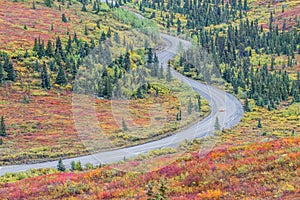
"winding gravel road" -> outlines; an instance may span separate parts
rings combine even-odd
[[[173,70],[171,71],[172,75],[183,82],[189,85],[203,97],[209,101],[211,112],[205,119],[182,130],[171,136],[155,141],[127,148],[92,154],[90,155],[62,160],[67,167],[70,167],[70,161],[80,161],[83,165],[87,163],[91,163],[95,165],[102,163],[113,163],[121,160],[125,157],[128,158],[133,157],[141,153],[145,153],[151,150],[165,147],[176,146],[184,140],[191,140],[198,137],[201,137],[212,134],[214,130],[214,125],[216,117],[218,117],[221,127],[228,128],[237,125],[243,115],[243,108],[240,102],[234,96],[212,86],[206,85],[186,77]],[[191,43],[165,34],[160,35],[167,45],[165,49],[161,51],[157,54],[160,62],[166,67],[167,61],[176,55],[179,43],[181,43],[184,48],[188,48]],[[50,168],[48,167],[56,168],[57,165],[57,161],[47,162],[34,164],[18,165],[4,166],[0,167],[0,176],[6,173],[23,171],[35,168]],[[223,113],[218,110],[222,108],[226,109]]]

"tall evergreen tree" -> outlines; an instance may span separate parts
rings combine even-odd
[[[45,54],[44,41],[43,39],[41,43],[40,41],[38,53],[39,58],[42,58]]]
[[[257,128],[262,128],[262,126],[261,119],[258,119],[258,123]]]
[[[85,24],[84,35],[86,35],[87,37],[88,33],[88,29],[86,25]]]
[[[71,167],[71,171],[74,171],[76,167],[76,163],[77,162],[73,161],[70,163]]]
[[[36,9],[35,2],[34,0],[32,3],[32,9]]]
[[[38,52],[39,48],[39,46],[37,38],[34,39],[34,44],[33,51]]]
[[[148,48],[148,57],[147,62],[149,63],[153,63],[153,55],[152,48]]]
[[[63,50],[61,40],[59,36],[58,36],[56,40],[55,49],[55,54],[57,61],[58,64],[60,61],[59,59],[63,59],[61,60],[65,61],[65,54]]]
[[[40,70],[40,65],[38,59],[34,62],[33,67],[34,71],[39,72]]]
[[[118,44],[120,44],[120,37],[117,31],[116,33],[115,31],[114,36],[114,41]]]
[[[2,64],[1,63],[0,61],[0,84],[3,84],[5,81],[6,76],[5,78],[5,72]]]
[[[67,53],[71,53],[72,51],[72,39],[70,35],[69,36],[68,41],[66,46],[65,49]]]
[[[68,21],[64,13],[62,15],[62,22],[68,22]]]
[[[68,83],[65,72],[62,66],[60,64],[59,68],[55,83],[61,85],[66,85]]]
[[[273,14],[271,11],[269,21],[269,31],[271,32],[273,29]]]
[[[137,98],[142,99],[143,97],[142,90],[140,86],[137,90]]]
[[[7,78],[8,80],[15,81],[16,77],[16,73],[15,73],[13,64],[8,58],[7,56],[4,62],[4,70],[5,70],[7,74]]]
[[[48,40],[47,45],[45,52],[45,55],[49,57],[52,57],[53,55],[53,49],[52,44],[50,40]]]
[[[44,61],[43,67],[41,73],[42,85],[41,83],[42,88],[46,89],[50,89],[51,85],[50,87],[50,80],[47,70],[46,64]]]
[[[244,108],[245,112],[250,112],[249,104],[248,99],[246,96],[244,104]]]
[[[1,116],[0,125],[0,136],[4,136],[3,137],[7,136],[6,132],[6,128],[4,118],[4,116]]]
[[[106,39],[106,34],[103,32],[105,31],[103,31],[100,38],[100,43],[104,42]]]
[[[201,100],[201,96],[199,95],[197,95],[197,111],[200,112],[201,110],[201,105],[202,107]]]
[[[110,27],[109,26],[106,36],[108,37],[106,38],[111,38],[112,34]]]
[[[87,9],[85,4],[84,2],[81,10],[83,12],[87,12]]]
[[[53,3],[53,0],[44,0],[44,2],[45,6],[50,7],[52,7]]]
[[[58,162],[58,163],[57,167],[58,171],[64,172],[66,169],[65,165],[64,165],[61,157]]]
[[[127,50],[124,60],[124,68],[127,72],[131,70],[130,55],[130,54]]]
[[[248,4],[247,0],[244,0],[244,10],[248,10]]]

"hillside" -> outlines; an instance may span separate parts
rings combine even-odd
[[[47,199],[70,199],[74,198],[79,199],[110,199],[137,198],[144,199],[148,198],[179,199],[262,199],[270,198],[275,199],[297,199],[300,197],[299,178],[299,162],[300,158],[299,149],[300,137],[294,138],[284,138],[269,142],[259,142],[252,144],[242,144],[233,146],[218,148],[209,153],[204,157],[199,156],[199,151],[188,153],[180,157],[173,163],[156,171],[150,172],[143,174],[131,172],[124,172],[116,170],[110,167],[105,167],[85,172],[75,172],[60,173],[22,180],[15,183],[0,184],[0,192],[1,199],[36,199],[40,198]],[[132,167],[137,165],[134,161],[125,164]],[[155,161],[164,163],[163,158]]]
[[[182,84],[168,76],[159,65],[154,50],[160,47],[157,27],[151,21],[140,19],[133,14],[118,8],[113,9],[105,3],[96,2],[92,5],[85,5],[79,2],[54,2],[48,7],[42,1],[22,2],[1,1],[1,14],[3,23],[1,23],[1,42],[0,71],[4,69],[3,77],[0,72],[0,92],[0,116],[4,117],[6,128],[6,134],[1,137],[0,154],[0,163],[4,165],[26,163],[49,160],[54,160],[60,157],[71,157],[143,143],[170,135],[170,132],[202,118],[210,112],[206,101],[202,99],[187,86]],[[85,118],[87,114],[84,103],[75,106],[74,99],[81,93],[99,97],[90,99],[91,108],[95,110],[94,128],[102,131],[84,134],[73,119],[74,113],[79,112],[78,117]],[[127,108],[127,113],[116,111]],[[30,17],[25,17],[19,13],[25,13]],[[153,122],[161,126],[152,126]],[[40,21],[35,17],[40,15]],[[10,72],[7,66],[12,66]],[[202,108],[197,107],[201,102]],[[129,101],[122,102],[124,98]],[[104,137],[108,142],[103,142]],[[9,12],[13,8],[15,12]],[[118,101],[118,95],[122,95]]]
[[[208,115],[211,110],[206,100],[186,85],[171,77],[171,68],[184,75],[207,85],[211,85],[232,94],[243,103],[244,115],[237,126],[227,129],[223,128],[217,119],[211,120],[215,129],[214,134],[189,141],[185,140],[177,147],[162,148],[148,152],[142,152],[134,158],[125,158],[114,164],[93,166],[89,163],[83,166],[78,161],[66,169],[63,162],[58,165],[58,169],[41,169],[9,174],[0,177],[0,199],[7,199],[231,199],[300,199],[300,133],[300,0],[271,1],[259,0],[185,0],[171,1],[153,0],[117,1],[114,5],[108,2],[64,0],[26,1],[19,2],[0,0],[0,117],[0,165],[16,164],[55,160],[141,144],[171,135]],[[193,42],[193,47],[188,50],[181,50],[166,66],[165,73],[155,53],[164,47],[158,35],[159,31]],[[76,121],[76,117],[89,122],[81,124]],[[217,108],[220,113],[233,108]],[[130,11],[140,13],[145,19],[136,16]]]

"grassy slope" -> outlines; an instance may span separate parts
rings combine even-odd
[[[71,198],[71,197],[92,199],[107,198],[105,199],[135,198],[139,197],[143,199],[147,197],[146,185],[152,184],[154,194],[159,194],[159,188],[161,183],[165,184],[167,198],[178,199],[261,199],[269,198],[278,199],[295,199],[299,198],[300,186],[299,188],[300,151],[299,146],[300,142],[299,133],[292,135],[292,129],[299,131],[299,104],[287,107],[283,106],[278,110],[274,110],[270,112],[263,108],[253,107],[255,112],[247,113],[241,123],[234,128],[218,134],[211,138],[196,140],[190,145],[182,144],[190,150],[174,159],[175,154],[165,155],[154,158],[149,155],[139,158],[141,161],[136,160],[84,172],[57,173],[50,175],[45,175],[35,178],[31,178],[12,183],[0,184],[0,193],[4,199],[8,195],[13,198],[33,198],[42,197],[46,199],[59,198]],[[28,175],[20,174],[15,176],[9,175],[5,177],[1,181],[15,181],[17,177],[21,178]],[[210,141],[216,141],[214,148],[211,152],[206,152],[206,148]],[[257,128],[257,118],[263,115],[262,128]],[[151,172],[143,173],[133,173],[140,168],[146,168]],[[129,172],[122,172],[115,169],[129,169]],[[42,172],[32,172],[29,177]],[[274,121],[282,121],[282,124],[274,123]],[[156,166],[166,166],[161,168]]]
[[[175,199],[264,199],[268,198],[275,199],[300,199],[299,177],[300,161],[299,115],[299,103],[289,106],[282,104],[278,110],[268,111],[263,108],[255,107],[251,101],[253,112],[247,114],[239,125],[214,137],[217,143],[214,149],[207,156],[199,158],[199,150],[203,141],[195,142],[191,147],[191,153],[185,154],[172,164],[157,171],[141,174],[119,172],[109,167],[78,173],[60,173],[22,180],[18,182],[7,184],[3,184],[1,193],[4,199],[8,196],[15,198],[29,197],[36,198],[43,194],[45,198],[79,198],[98,199],[102,198],[113,199],[132,197],[145,199],[147,191],[146,185],[153,185],[153,194],[158,194],[161,183],[166,184],[166,196]],[[262,117],[262,129],[257,128],[257,119]],[[158,158],[156,162],[164,163],[166,158]],[[135,166],[137,162],[129,162],[124,165]],[[265,9],[266,7],[261,6],[256,9]],[[296,132],[292,136],[292,130]],[[289,8],[285,8],[287,13]],[[297,65],[294,69],[298,69]]]
[[[91,135],[84,137],[77,132],[74,123],[72,109],[72,95],[70,83],[65,87],[54,86],[50,91],[45,91],[40,88],[41,81],[39,72],[34,72],[28,65],[38,58],[32,56],[22,61],[15,60],[15,68],[18,74],[17,82],[13,84],[8,83],[4,86],[0,86],[0,116],[5,115],[8,137],[3,138],[4,143],[0,147],[0,165],[6,164],[52,160],[62,156],[67,157],[113,148],[137,144],[165,136],[168,132],[202,117],[208,113],[209,109],[206,101],[203,101],[203,113],[194,113],[188,116],[186,109],[188,101],[185,97],[195,95],[190,89],[175,81],[171,83],[163,83],[170,87],[174,87],[173,91],[161,89],[159,97],[152,94],[150,98],[131,101],[129,108],[131,120],[127,125],[132,131],[125,133],[122,129],[120,114],[112,115],[111,101],[95,100],[95,107],[101,131],[110,139],[112,147],[107,144],[103,146],[95,145],[83,145],[101,140],[101,135]],[[73,37],[73,32],[77,32],[78,38],[89,41],[92,37],[97,44],[102,32],[107,32],[109,26],[113,33],[118,32],[122,45],[125,37],[126,42],[137,48],[143,47],[146,36],[136,31],[131,31],[132,27],[116,17],[105,4],[101,6],[102,12],[98,15],[80,11],[81,5],[74,1],[69,10],[65,4],[59,12],[58,8],[59,4],[55,3],[54,8],[48,8],[42,5],[40,1],[36,1],[36,10],[32,9],[31,1],[20,2],[0,1],[0,9],[1,31],[0,38],[1,43],[0,49],[5,50],[12,56],[23,54],[25,49],[31,51],[34,39],[40,36],[41,39],[54,41],[56,37],[60,36],[65,44],[68,37],[68,31]],[[113,56],[117,56],[127,48],[117,44],[112,40],[113,46],[111,50]],[[176,122],[176,115],[180,106],[182,108],[183,118],[182,122]],[[62,12],[66,14],[67,18],[70,17],[71,21],[64,23],[60,20]],[[137,54],[132,52],[132,64],[140,59]],[[163,108],[164,112],[152,112],[155,105]],[[30,101],[28,104],[22,102],[23,96],[28,96]],[[164,125],[158,127],[152,126],[151,122],[154,118],[155,123]],[[85,24],[89,30],[88,36],[84,35]],[[51,79],[54,83],[56,72],[50,74]],[[100,20],[100,29],[96,27],[96,21]],[[23,30],[26,23],[27,30]],[[54,30],[50,30],[53,23]],[[90,4],[87,8],[91,10]],[[23,17],[25,12],[27,17]],[[40,16],[38,21],[36,16]],[[154,45],[153,41],[149,42]]]
[[[60,173],[22,180],[18,182],[3,184],[0,185],[0,196],[2,200],[8,197],[15,199],[22,198],[38,199],[36,198],[51,199],[71,198],[82,199],[109,199],[132,198],[139,198],[146,199],[147,195],[146,185],[152,185],[154,195],[159,194],[158,190],[162,182],[165,186],[165,193],[162,195],[174,199],[263,199],[267,198],[280,199],[295,199],[299,198],[299,171],[300,161],[299,147],[300,139],[299,136],[294,138],[283,138],[269,142],[260,142],[249,144],[240,144],[218,148],[214,150],[204,157],[200,157],[197,151],[186,154],[173,163],[157,171],[140,174],[128,172],[128,173],[119,172],[108,167],[81,173],[67,172],[69,173]],[[136,166],[135,162],[125,164],[131,166]],[[156,162],[165,162],[164,159],[157,159]]]

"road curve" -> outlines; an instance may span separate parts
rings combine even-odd
[[[75,158],[65,159],[63,161],[66,166],[70,167],[71,161],[80,161],[83,165],[87,163],[91,163],[95,165],[107,163],[113,163],[124,159],[124,157],[129,158],[141,153],[145,153],[152,150],[164,147],[176,146],[184,140],[191,140],[198,137],[202,137],[213,133],[215,120],[217,116],[221,126],[225,128],[229,128],[236,125],[240,120],[243,115],[243,108],[241,103],[234,96],[212,86],[206,85],[186,77],[171,69],[172,76],[189,85],[204,98],[209,101],[211,112],[205,119],[182,130],[171,136],[155,141],[131,147],[92,154],[85,156],[80,156]],[[184,48],[188,48],[191,44],[189,42],[164,34],[160,35],[167,45],[166,48],[158,53],[159,62],[166,67],[166,62],[176,55],[179,43],[181,43]],[[9,172],[17,172],[24,171],[35,168],[56,168],[57,164],[57,161],[46,162],[33,164],[16,165],[4,166],[0,167],[0,176]],[[219,112],[219,108],[224,108],[225,112]]]

